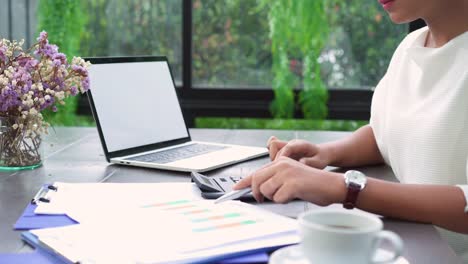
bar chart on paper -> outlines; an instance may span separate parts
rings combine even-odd
[[[190,204],[190,200],[176,200],[174,201],[162,202],[158,203],[143,205],[140,207],[145,208],[150,208],[154,207],[159,208],[165,208],[165,210],[172,210],[180,208],[177,206],[182,205],[184,209],[186,207],[188,206],[191,207],[195,205]]]
[[[215,204],[211,201],[172,200],[174,201],[161,202],[142,205],[141,209],[145,209],[163,211],[171,214],[171,217],[177,218],[185,223],[184,226],[188,228],[193,236],[201,237],[207,247],[210,241],[218,244],[223,240],[227,243],[233,242],[233,238],[241,240],[262,236],[266,236],[272,233],[272,229],[276,233],[283,228],[284,232],[291,231],[291,221],[287,224],[279,222],[277,216],[250,205],[233,201],[221,204]]]

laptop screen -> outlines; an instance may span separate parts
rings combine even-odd
[[[188,137],[188,132],[186,128],[169,67],[167,61],[126,62],[94,64],[89,67],[90,85],[95,109],[106,145],[109,152],[118,151]]]

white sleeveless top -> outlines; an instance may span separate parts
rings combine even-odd
[[[373,96],[372,103],[370,124],[372,128],[380,151],[385,161],[393,170],[397,178],[403,183],[458,185],[463,191],[468,202],[468,31],[458,36],[439,48],[425,48],[424,44],[428,31],[426,27],[409,34],[402,42],[394,53],[387,72],[376,88]],[[440,229],[443,237],[448,239],[454,250],[461,255],[466,254],[465,263],[468,263],[468,235],[459,234]]]

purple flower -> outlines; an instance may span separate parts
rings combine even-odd
[[[61,53],[58,53],[54,55],[53,58],[55,60],[60,60],[62,64],[68,63],[67,62],[67,60],[65,54]]]
[[[53,106],[52,109],[53,112],[57,112],[57,107],[55,106]]]
[[[71,95],[74,96],[78,94],[78,90],[76,86],[71,86],[70,91]]]
[[[67,60],[65,55],[62,53],[56,53],[52,55],[53,65],[58,68],[59,66],[67,64]]]
[[[52,96],[51,98],[44,100],[46,101],[42,104],[40,104],[40,109],[41,111],[51,106],[55,103],[55,100]]]
[[[84,77],[88,75],[88,74],[87,70],[83,67],[78,65],[72,65],[72,70],[76,72],[78,74]]]
[[[26,66],[24,66],[27,71],[30,71],[37,66],[39,62],[35,59],[34,58],[30,58],[25,65]]]
[[[14,90],[12,85],[10,84],[9,83],[5,90],[4,88],[0,95],[0,103],[1,101],[0,110],[3,112],[5,112],[12,108],[19,106],[22,103],[17,92]]]
[[[25,67],[25,66],[28,62],[30,59],[30,58],[25,56],[21,56],[17,58],[16,61],[18,62],[19,66],[24,67]]]
[[[57,77],[53,79],[53,80],[57,86],[53,88],[55,89],[53,90],[62,90],[64,87],[64,83],[63,79]]]
[[[57,59],[53,60],[53,65],[54,67],[58,67],[63,64],[62,63],[60,60],[55,60]]]
[[[83,91],[88,91],[89,89],[90,84],[90,80],[88,76],[82,81]]]
[[[38,50],[37,51],[37,55],[39,55],[43,56],[47,58],[53,58],[56,54],[58,52],[58,48],[56,45],[52,44],[46,44],[43,46],[39,46]]]
[[[42,31],[41,33],[40,31],[39,37],[37,39],[38,42],[41,43],[48,43],[48,33],[44,31]]]

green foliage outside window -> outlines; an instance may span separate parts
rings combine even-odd
[[[328,38],[329,24],[327,18],[326,1],[295,0],[297,1],[281,0],[272,1],[266,0],[262,3],[269,7],[270,36],[272,43],[273,68],[274,78],[272,86],[275,94],[275,98],[271,105],[271,111],[275,117],[291,118],[294,113],[296,103],[294,99],[293,89],[300,83],[298,79],[291,69],[291,64],[298,61],[302,61],[302,76],[301,90],[298,101],[306,118],[323,119],[328,114],[326,105],[328,97],[327,89],[322,81],[320,66],[318,59]]]
[[[193,44],[192,59],[192,73],[194,86],[206,88],[215,87],[227,88],[231,87],[253,89],[270,86],[271,72],[271,42],[268,32],[268,9],[258,9],[259,0],[230,0],[226,1],[214,0],[193,0],[193,31],[192,38]]]
[[[297,119],[279,119],[243,118],[196,118],[195,123],[198,128],[214,128],[237,129],[265,129],[288,130],[315,130],[338,131],[353,131],[369,123],[367,121],[357,120],[319,120]]]
[[[344,85],[360,89],[367,89],[376,85],[386,72],[390,59],[398,45],[408,33],[408,27],[406,24],[398,25],[393,23],[377,1],[349,1],[339,0],[329,14],[333,16],[331,27],[335,32],[334,37],[329,40],[327,50],[340,48],[344,50],[345,54],[338,56],[335,67],[339,64],[340,70],[344,75],[340,82],[336,78],[324,77],[329,80],[329,86],[339,87]],[[341,41],[349,43],[345,48],[340,42],[338,35],[345,36],[346,39]],[[328,69],[334,66],[328,65]]]
[[[70,0],[40,0],[38,8],[38,33],[42,31],[48,32],[49,42],[55,44],[59,47],[59,51],[66,54],[69,60],[74,56],[79,56],[80,41],[86,19],[82,11],[80,1]],[[53,125],[66,125],[70,126],[82,124],[82,121],[76,118],[77,102],[77,97],[70,97],[65,100],[66,105],[58,107],[58,112],[54,113],[50,111],[45,111],[44,114],[47,121]]]
[[[181,46],[182,30],[181,1],[171,0],[147,1],[149,0],[90,0],[86,1],[79,1],[88,18],[85,27],[84,35],[82,33],[80,52],[81,56],[92,57],[125,56],[163,55],[168,57],[173,72],[176,78],[180,78],[181,74],[181,56],[182,50]]]

